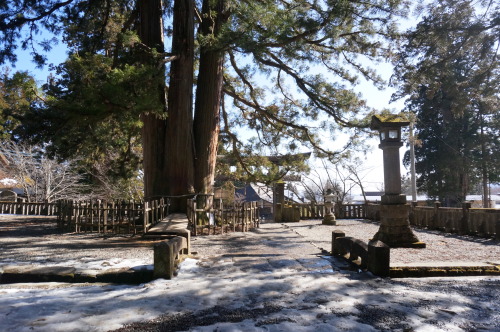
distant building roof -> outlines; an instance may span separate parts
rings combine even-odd
[[[259,183],[253,184],[253,183],[245,186],[241,188],[237,188],[234,192],[241,195],[244,201],[248,202],[251,201],[258,201],[263,200],[272,204],[273,202],[273,192],[272,188],[263,184]]]

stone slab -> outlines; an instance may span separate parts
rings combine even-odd
[[[500,263],[476,262],[442,262],[436,261],[438,262],[428,262],[412,263],[402,264],[404,263],[391,264],[391,268],[408,268],[413,267],[418,268],[416,267],[425,268],[447,268],[466,267],[470,268],[471,267],[491,267],[500,266]]]
[[[398,264],[390,267],[390,278],[425,277],[439,277],[470,276],[492,275],[499,276],[500,274],[500,265],[481,262],[434,262],[428,263]]]

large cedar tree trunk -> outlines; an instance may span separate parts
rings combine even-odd
[[[224,53],[223,50],[214,48],[213,45],[203,45],[200,51],[200,61],[196,95],[194,126],[195,148],[195,174],[194,181],[195,189],[197,193],[209,194],[213,192],[213,188],[219,131],[220,109],[222,94],[223,72]],[[222,25],[227,21],[227,17],[224,11],[224,0],[218,0],[213,8],[210,6],[211,0],[204,0],[202,9],[203,15],[203,21],[200,28],[200,33],[206,36],[213,33],[216,37]],[[215,17],[208,14],[211,11],[217,13]]]
[[[172,46],[172,52],[177,58],[171,63],[168,99],[167,135],[165,159],[166,173],[165,181],[168,187],[168,194],[172,196],[184,196],[181,198],[171,199],[170,211],[177,212],[186,211],[186,194],[193,193],[193,166],[193,146],[192,133],[193,120],[192,113],[194,54],[194,0],[176,0],[174,4]]]
[[[163,180],[165,172],[164,154],[165,148],[166,121],[158,114],[157,110],[151,110],[151,112],[142,114],[141,119],[143,123],[142,133],[143,155],[144,179],[144,193],[146,199],[155,196],[166,194],[166,186]],[[139,14],[139,26],[138,33],[142,43],[151,48],[155,48],[160,52],[164,51],[163,27],[162,16],[163,11],[162,4],[162,0],[142,0],[137,2]],[[157,88],[157,94],[161,104],[165,106],[162,112],[166,112],[165,83],[160,83]],[[145,53],[142,60],[144,64],[154,66],[155,61],[150,54]],[[158,73],[164,76],[165,72],[163,67],[163,72]]]

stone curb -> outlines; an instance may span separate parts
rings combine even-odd
[[[23,283],[50,282],[85,283],[105,283],[128,284],[139,284],[148,282],[153,280],[153,271],[145,269],[137,270],[126,268],[100,271],[94,270],[78,270],[72,267],[52,266],[38,267],[16,266],[11,266],[0,269],[0,284]]]
[[[500,276],[500,266],[490,265],[469,265],[463,266],[415,266],[393,267],[390,268],[390,278],[409,278],[432,277],[478,276]]]

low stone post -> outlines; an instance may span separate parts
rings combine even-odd
[[[367,267],[369,271],[378,276],[382,277],[386,277],[390,276],[390,247],[384,243],[380,241],[370,241],[368,244],[368,258]]]
[[[345,233],[339,230],[335,230],[333,231],[332,232],[332,255],[344,255],[347,253],[340,244],[339,241],[336,240],[339,238],[341,238],[345,237]]]
[[[175,256],[171,252],[171,245],[169,245],[168,241],[163,241],[154,245],[154,271],[153,275],[155,279],[158,278],[173,279],[173,272],[174,260]]]

